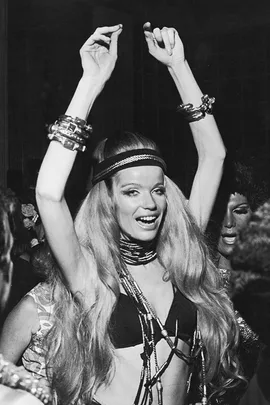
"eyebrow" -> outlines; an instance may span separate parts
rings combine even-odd
[[[138,183],[126,183],[122,185],[121,184],[121,189],[127,187],[127,186],[131,186],[144,187],[140,184]],[[158,186],[164,186],[162,187],[166,186],[162,183],[160,182],[156,183],[152,188],[154,188]]]

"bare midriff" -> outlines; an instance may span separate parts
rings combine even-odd
[[[133,405],[139,385],[142,366],[142,360],[140,355],[143,351],[143,344],[115,350],[115,371],[112,379],[109,385],[100,387],[95,395],[95,399],[102,405]],[[184,405],[186,396],[186,385],[188,374],[188,367],[185,362],[174,355],[168,367],[165,371],[161,378],[163,389],[163,405]],[[170,353],[170,349],[164,338],[156,344],[159,367],[166,361]],[[179,339],[177,347],[186,354],[189,354],[190,346]],[[157,394],[157,390],[155,385],[152,390],[153,394],[153,405],[158,405]],[[152,368],[151,372],[152,376],[155,374],[154,359],[151,358],[151,364]],[[144,387],[142,393],[144,392]]]

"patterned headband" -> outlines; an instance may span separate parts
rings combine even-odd
[[[130,167],[141,166],[158,166],[162,168],[165,173],[166,171],[166,166],[165,162],[162,158],[159,153],[152,149],[148,149],[135,149],[118,154],[110,157],[97,164],[94,170],[93,178],[92,183],[94,185],[103,180],[106,179],[114,174],[119,171]]]

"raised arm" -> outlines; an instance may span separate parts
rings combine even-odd
[[[47,237],[53,252],[73,292],[84,290],[85,276],[92,277],[89,273],[85,254],[78,241],[71,215],[64,197],[65,186],[74,162],[77,151],[65,148],[60,142],[51,141],[41,166],[36,187],[36,194],[38,206]],[[70,117],[77,118],[86,121],[93,104],[95,100],[102,90],[106,82],[110,77],[117,59],[117,49],[118,37],[122,30],[121,24],[115,26],[98,28],[83,45],[80,51],[83,73],[71,102],[65,114]]]
[[[224,145],[215,121],[212,115],[206,114],[204,118],[190,123],[191,130],[198,154],[198,167],[194,178],[189,200],[189,207],[201,229],[205,230],[209,219],[216,196],[222,174],[224,158],[226,154]],[[167,66],[168,70],[174,81],[181,98],[183,104],[191,103],[195,107],[202,105],[202,93],[191,71],[185,57],[183,44],[177,32],[174,28],[169,28],[165,27],[160,30],[159,28],[151,29],[150,22],[143,25],[146,40],[150,54],[158,60]]]

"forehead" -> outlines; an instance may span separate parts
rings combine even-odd
[[[231,193],[228,203],[230,205],[236,205],[247,204],[248,206],[248,202],[247,197],[241,194],[237,193],[233,193],[232,195]]]
[[[164,174],[162,169],[158,166],[138,166],[136,167],[132,167],[124,169],[116,173],[115,180],[116,184],[121,186],[125,184],[135,183],[141,185],[152,185],[158,183],[164,183]]]

